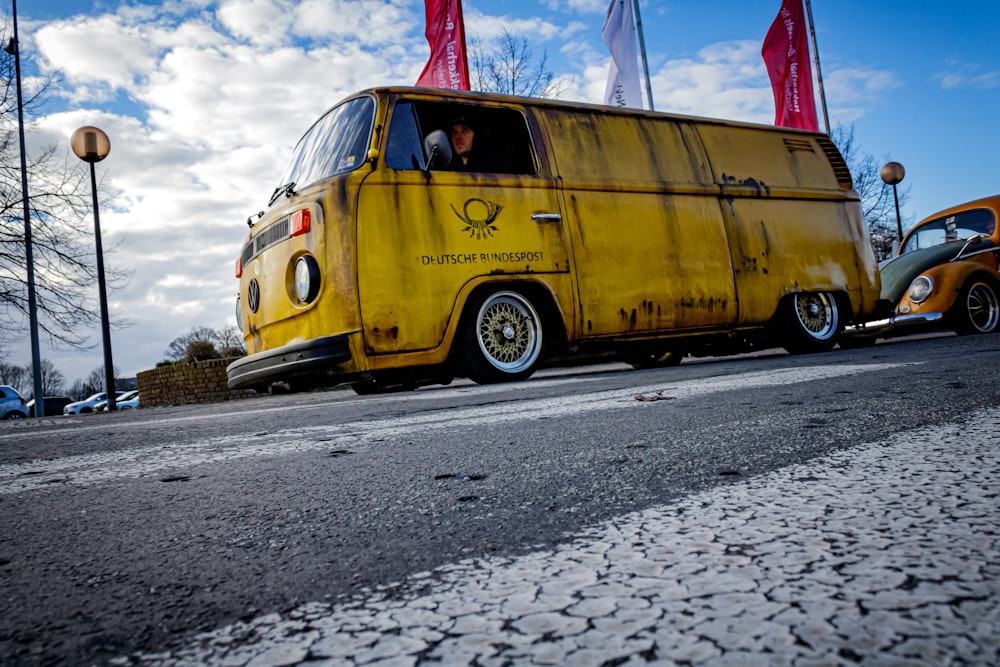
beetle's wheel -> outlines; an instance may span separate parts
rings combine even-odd
[[[963,289],[955,306],[957,310],[956,315],[955,329],[960,334],[967,334],[990,333],[996,330],[1000,321],[1000,305],[995,287],[989,283],[981,280],[972,282]]]

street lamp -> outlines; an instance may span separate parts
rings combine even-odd
[[[21,78],[16,0],[12,0],[13,26],[13,36],[4,48],[5,52],[13,56],[15,65],[16,90],[18,118],[21,178],[26,258],[30,339],[33,373],[34,413],[37,418],[45,416],[43,383],[42,382],[40,352],[38,329],[36,291],[34,272],[33,251],[26,159]]]
[[[887,184],[892,185],[894,197],[897,221],[898,243],[901,244],[903,234],[896,186],[905,178],[905,169],[900,163],[892,161],[885,164],[882,168],[880,174],[882,180]]]
[[[100,227],[95,170],[94,164],[104,159],[110,153],[110,140],[102,130],[91,126],[85,126],[76,130],[71,137],[70,143],[74,154],[82,160],[89,163],[92,188],[98,282],[101,313],[101,320],[107,399],[107,409],[110,413],[116,410],[116,398],[106,289],[101,232]]]

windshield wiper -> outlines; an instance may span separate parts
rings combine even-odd
[[[295,194],[295,182],[290,182],[277,188],[276,188],[268,202],[268,206],[271,206],[283,193],[287,198]]]

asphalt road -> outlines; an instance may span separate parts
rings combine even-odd
[[[342,391],[254,399],[226,404],[0,424],[0,596],[0,653],[5,664],[715,664],[996,664],[1000,626],[998,459],[1000,336],[900,340],[870,348],[803,357],[769,354],[726,360],[694,360],[672,369],[638,372],[619,365],[546,371],[518,385],[482,387],[462,383],[405,394],[361,398]]]

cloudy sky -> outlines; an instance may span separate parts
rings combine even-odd
[[[133,271],[129,284],[109,297],[112,314],[132,319],[133,326],[112,332],[115,365],[125,377],[155,366],[173,339],[200,325],[218,328],[234,325],[235,261],[247,232],[246,216],[263,208],[298,137],[323,111],[348,94],[370,86],[414,83],[427,60],[422,1],[408,0],[20,0],[18,14],[24,76],[57,72],[59,84],[29,135],[29,149],[54,143],[66,146],[74,129],[95,124],[110,136],[113,151],[97,170],[120,195],[100,216],[106,246],[118,246],[108,262]],[[993,167],[1000,145],[995,115],[1000,105],[1000,58],[996,54],[1000,9],[997,1],[811,0],[831,125],[851,125],[863,151],[904,163],[911,201],[903,214],[909,223],[956,202],[1000,192]],[[778,0],[641,0],[641,13],[656,110],[773,123],[773,100],[759,46],[780,5]],[[563,80],[566,100],[600,102],[606,85],[608,56],[600,35],[608,0],[464,0],[467,37],[487,41],[505,28],[530,40],[536,56],[546,55],[549,69]],[[72,383],[103,363],[99,331],[94,330],[92,351],[41,349]],[[10,363],[30,362],[27,344],[8,349]],[[9,25],[11,2],[2,2],[0,16]]]

